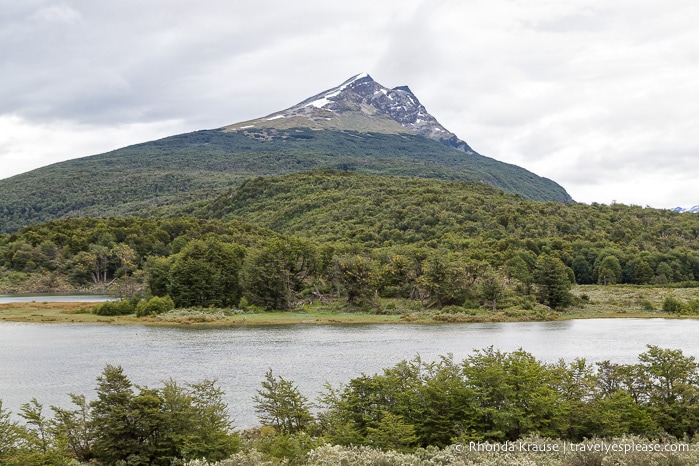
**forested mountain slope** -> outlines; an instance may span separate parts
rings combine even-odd
[[[213,130],[198,131],[135,145],[102,154],[59,163],[0,181],[0,232],[14,231],[24,226],[60,218],[72,217],[140,215],[156,214],[160,207],[174,205],[180,206],[193,201],[213,197],[251,177],[277,175],[323,168],[332,168],[371,174],[466,180],[487,184],[529,199],[568,202],[573,200],[562,187],[523,168],[480,155],[436,122],[407,88],[387,89],[365,76],[303,102],[297,106],[266,118]]]
[[[331,170],[324,170],[283,176],[251,179],[217,199],[196,204],[184,211],[206,218],[241,219],[281,232],[333,241],[343,241],[360,237],[377,245],[387,242],[399,244],[442,240],[447,235],[464,239],[480,238],[495,241],[538,241],[555,238],[576,241],[606,242],[636,247],[642,250],[665,250],[677,247],[699,248],[699,216],[678,214],[671,211],[618,204],[606,205],[530,201],[480,183],[423,179],[418,178],[370,176]]]
[[[578,283],[590,283],[599,279],[595,272],[606,256],[614,256],[619,263],[614,265],[616,282],[640,283],[699,279],[699,215],[617,204],[611,206],[531,201],[479,183],[408,178],[378,177],[331,171],[320,171],[251,180],[224,196],[187,209],[188,213],[203,217],[244,220],[280,232],[325,242],[352,243],[374,249],[414,244],[436,249],[462,250],[475,257],[485,258],[488,262],[501,265],[521,251],[537,256],[544,252],[553,252],[575,271]]]

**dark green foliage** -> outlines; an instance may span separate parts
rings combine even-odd
[[[581,285],[593,283],[592,274],[592,270],[588,261],[584,256],[579,255],[575,257],[572,263],[571,267],[574,273],[576,279],[576,283]]]
[[[216,239],[210,238],[204,240],[196,240],[189,243],[177,254],[173,256],[169,274],[168,292],[177,307],[201,306],[228,307],[236,305],[240,299],[241,293],[238,278],[244,255],[243,249],[237,245],[226,244]]]
[[[97,315],[106,316],[113,316],[133,314],[136,310],[136,307],[132,301],[128,300],[121,300],[117,301],[108,301],[95,306],[92,312]]]
[[[183,457],[192,458],[224,459],[238,448],[237,440],[230,433],[231,427],[225,404],[221,401],[222,393],[212,382],[207,381],[182,387],[171,381],[160,390],[155,389],[139,388],[137,392],[120,367],[107,365],[98,380],[97,399],[91,403],[91,427],[95,436],[90,450],[99,464],[116,464],[121,461],[136,465],[171,465],[172,461]]]
[[[159,420],[158,408],[160,401],[156,394],[149,390],[143,390],[138,394],[134,393],[134,388],[120,367],[108,365],[97,379],[97,399],[91,403],[92,424],[96,438],[92,447],[95,459],[102,464],[114,464],[120,461],[136,464],[145,464],[154,455],[153,442]]]
[[[146,278],[146,282],[152,294],[156,296],[163,296],[167,295],[170,278],[170,274],[171,260],[166,257],[149,257],[146,261],[143,268]]]
[[[588,435],[603,438],[608,438],[630,434],[639,435],[646,435],[658,431],[659,427],[653,417],[652,413],[647,407],[640,404],[626,391],[618,390],[604,397],[597,399],[595,403],[591,405],[585,419],[585,426],[576,426],[578,430],[586,431]]]
[[[159,392],[162,399],[161,412],[163,421],[159,435],[158,454],[163,461],[174,458],[205,458],[211,461],[221,461],[239,448],[239,439],[231,433],[233,428],[226,404],[222,401],[223,391],[212,381],[180,385],[171,380],[166,382]]]
[[[483,276],[480,282],[480,291],[482,299],[485,303],[484,304],[490,303],[493,312],[497,311],[497,302],[503,295],[505,291],[505,286],[500,277],[496,272],[490,271]]]
[[[663,303],[662,310],[666,312],[685,315],[692,315],[699,314],[699,299],[695,299],[688,302],[681,301],[673,296],[668,296]]]
[[[572,297],[570,291],[571,287],[571,283],[568,276],[568,270],[564,263],[558,258],[550,256],[546,254],[541,254],[537,260],[534,275],[534,282],[538,287],[537,295],[539,302],[547,305],[555,309],[564,307],[571,303]]]
[[[402,452],[412,450],[413,446],[417,440],[414,426],[405,422],[402,416],[394,414],[390,412],[383,412],[379,422],[374,426],[367,426],[367,439],[368,443],[377,448],[384,450],[392,450]]]
[[[47,460],[52,463],[58,463],[60,460],[59,455],[52,448],[49,430],[50,430],[49,420],[44,416],[43,407],[35,398],[21,406],[19,415],[25,422],[25,428],[22,436],[27,449],[37,452],[37,457],[43,457],[44,461]],[[27,463],[34,462],[28,458],[24,458]]]
[[[664,431],[678,438],[685,436],[692,438],[699,430],[699,366],[693,356],[684,356],[680,350],[663,349],[650,344],[647,351],[638,356],[640,361],[639,367],[642,374],[643,391],[652,417]]]
[[[596,268],[597,269],[598,283],[605,285],[616,284],[622,282],[622,268],[618,258],[613,255],[608,255],[604,257]]]
[[[682,302],[676,298],[670,296],[670,297],[665,298],[662,308],[664,312],[675,313],[679,314],[684,312],[687,308],[686,304]]]
[[[272,458],[282,460],[284,464],[295,465],[301,465],[305,464],[306,454],[310,451],[321,446],[325,443],[323,438],[313,436],[305,432],[301,432],[292,434],[273,432],[265,432],[254,443],[255,449],[267,455]],[[251,461],[250,466],[258,464]],[[275,464],[271,462],[266,464]]]
[[[163,297],[155,296],[147,300],[142,300],[136,305],[135,312],[138,317],[162,314],[171,310],[174,309],[174,301],[168,296]]]
[[[289,310],[299,301],[300,293],[309,285],[308,281],[316,272],[316,252],[314,247],[306,241],[293,238],[276,238],[248,252],[241,273],[241,284],[245,291],[245,295],[250,303],[261,306],[267,309]]]
[[[170,295],[177,306],[233,306],[244,296],[247,303],[268,309],[292,309],[313,301],[345,300],[358,307],[378,306],[381,297],[416,300],[426,307],[457,306],[499,308],[522,305],[532,309],[534,294],[550,307],[564,307],[569,300],[564,275],[569,283],[691,283],[699,278],[699,216],[623,205],[585,205],[527,201],[480,183],[372,176],[327,170],[251,180],[213,201],[205,201],[179,209],[197,217],[70,219],[37,225],[0,238],[0,283],[6,291],[20,292],[22,279],[31,284],[31,291],[51,291],[63,286],[103,288],[108,285],[125,290],[123,296],[133,296],[144,281],[153,296]],[[547,272],[537,271],[537,261],[547,256],[562,262]],[[498,282],[506,286],[499,297],[492,286]]]
[[[638,284],[650,284],[654,276],[654,271],[645,258],[640,257],[632,261],[628,264],[631,268],[631,282]]]
[[[349,170],[371,174],[469,180],[486,183],[531,199],[569,202],[571,197],[559,185],[519,167],[475,154],[468,154],[421,136],[406,134],[361,133],[350,131],[315,131],[300,128],[276,133],[271,138],[220,130],[199,131],[127,147],[103,154],[66,161],[0,181],[0,233],[14,231],[29,225],[65,217],[144,214],[164,206],[180,206],[212,195],[253,177],[286,174],[312,169],[344,167]]]
[[[131,277],[143,268],[149,258],[153,262],[146,267],[149,277],[163,278],[162,269],[154,270],[164,265],[157,259],[179,252],[189,241],[211,235],[215,235],[226,241],[248,246],[273,235],[270,231],[251,225],[237,222],[203,221],[191,218],[162,218],[157,220],[140,218],[95,218],[91,219],[71,219],[38,225],[11,235],[0,236],[0,266],[21,272],[52,273],[68,278],[73,284],[106,286],[116,278]],[[152,285],[160,290],[167,284],[156,280]],[[17,260],[18,254],[26,259]]]
[[[320,242],[338,242],[362,245],[371,249],[392,247],[398,245],[424,245],[451,250],[465,250],[474,255],[477,248],[496,267],[514,259],[509,270],[527,289],[537,256],[543,252],[553,253],[574,270],[576,283],[637,283],[648,279],[649,269],[640,263],[642,259],[656,274],[651,280],[694,280],[699,269],[699,216],[677,214],[673,212],[615,204],[611,206],[532,202],[500,192],[486,185],[422,179],[374,177],[350,173],[325,171],[304,173],[274,178],[260,178],[247,181],[237,190],[210,202],[204,203],[190,211],[206,217],[249,221],[285,234],[305,237]],[[618,222],[636,225],[620,240],[616,234]]]
[[[94,439],[94,426],[91,421],[91,411],[84,395],[78,395],[70,394],[71,399],[75,409],[69,410],[56,407],[52,407],[54,414],[54,418],[51,423],[53,427],[52,432],[55,438],[56,445],[60,445],[63,450],[78,461],[86,463],[90,461],[93,456],[92,447]]]
[[[647,351],[639,356],[639,365],[622,365],[600,362],[597,373],[583,361],[576,361],[567,366],[562,363],[545,364],[523,350],[505,353],[490,348],[476,352],[458,365],[447,357],[436,363],[425,363],[418,357],[411,361],[404,361],[380,374],[355,378],[339,390],[328,389],[321,399],[326,409],[319,415],[321,427],[331,441],[340,444],[370,444],[399,450],[409,446],[447,445],[456,441],[513,441],[531,434],[577,441],[595,436],[608,437],[632,434],[654,437],[664,432],[677,438],[692,437],[699,427],[699,409],[695,406],[699,384],[696,361],[678,351],[649,346]]]

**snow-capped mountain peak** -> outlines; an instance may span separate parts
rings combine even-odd
[[[687,209],[688,208],[677,207],[673,209],[671,209],[675,212],[682,213],[699,213],[699,205],[696,205],[692,207]]]
[[[447,145],[469,153],[474,153],[468,144],[442,126],[425,108],[407,86],[388,88],[374,81],[367,72],[356,75],[337,86],[313,96],[292,107],[256,120],[252,120],[227,127],[226,130],[243,130],[254,127],[258,128],[271,127],[288,129],[294,127],[309,127],[313,129],[339,129],[372,132],[398,133],[405,132],[417,134],[438,140]]]

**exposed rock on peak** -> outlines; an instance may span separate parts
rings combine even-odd
[[[349,79],[338,86],[311,97],[288,109],[271,114],[266,117],[229,126],[226,130],[234,131],[247,129],[252,127],[286,129],[294,127],[308,127],[314,129],[329,129],[352,130],[364,132],[396,133],[407,132],[438,140],[448,146],[470,153],[474,153],[468,144],[446,129],[430,114],[407,86],[400,86],[390,89],[374,81],[368,73],[361,73]]]

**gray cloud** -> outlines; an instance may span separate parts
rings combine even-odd
[[[599,0],[541,1],[483,0],[322,2],[312,0],[247,2],[208,0],[94,2],[90,0],[29,0],[21,2],[2,1],[0,23],[0,178],[58,160],[105,151],[126,144],[186,131],[220,126],[264,115],[292,105],[359,72],[368,72],[385,86],[409,85],[429,111],[443,124],[483,154],[520,165],[562,183],[579,202],[621,202],[668,207],[699,203],[693,188],[699,145],[693,133],[699,124],[699,91],[693,83],[699,73],[699,32],[692,23],[699,13],[695,0],[623,0],[611,3]]]

